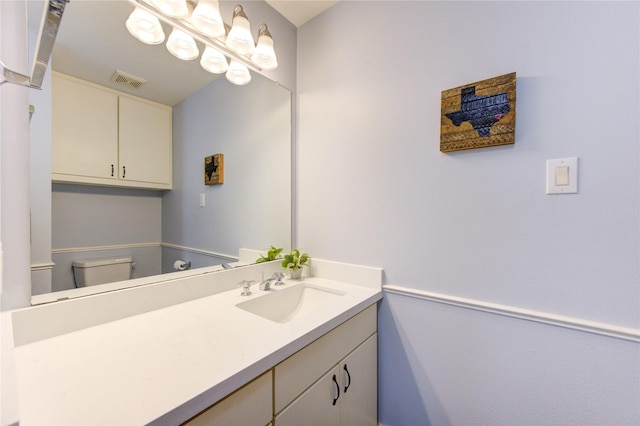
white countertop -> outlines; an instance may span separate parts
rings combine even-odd
[[[188,419],[289,356],[354,315],[382,298],[381,287],[352,284],[312,276],[299,281],[285,281],[285,285],[272,291],[307,282],[346,292],[335,303],[286,323],[275,323],[235,307],[237,303],[269,294],[254,287],[252,296],[241,296],[239,288],[31,342],[14,347],[15,376],[21,425],[90,425],[177,424]]]

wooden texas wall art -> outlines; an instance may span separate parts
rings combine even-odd
[[[516,105],[516,72],[443,91],[441,99],[441,120],[440,151],[446,152],[501,145],[514,144],[515,140]]]
[[[215,154],[204,158],[204,181],[205,185],[213,185],[220,184],[224,183],[224,158],[223,154]]]

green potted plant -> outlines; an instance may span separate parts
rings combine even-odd
[[[301,253],[299,249],[294,249],[289,253],[284,255],[284,257],[281,263],[282,267],[288,270],[290,275],[290,278],[295,279],[300,279],[302,274],[302,267],[306,265],[311,257],[306,253]]]
[[[267,257],[262,254],[259,256],[261,257],[256,260],[256,263],[261,263],[270,261],[278,259],[279,256],[283,249],[284,248],[276,248],[275,246],[271,245],[269,250],[267,252]]]

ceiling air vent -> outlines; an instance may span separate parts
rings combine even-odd
[[[111,80],[117,84],[128,87],[132,89],[138,89],[145,84],[147,80],[127,73],[120,70],[116,70],[111,77]]]

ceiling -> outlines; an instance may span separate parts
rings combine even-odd
[[[124,23],[134,8],[124,0],[73,0],[67,4],[58,33],[50,64],[54,70],[121,91],[167,105],[173,106],[219,77],[203,70],[196,61],[181,61],[173,57],[163,44],[152,46],[141,43],[131,36],[126,29]],[[338,1],[310,0],[265,0],[297,28],[333,5]],[[110,80],[116,69],[146,80],[145,84],[137,90],[118,85]],[[45,0],[29,0],[28,5],[29,27],[32,34],[37,34]],[[169,34],[171,29],[163,24],[165,34]]]
[[[338,2],[339,1],[327,0],[265,0],[270,5],[297,27],[299,27],[314,17],[320,14]]]

